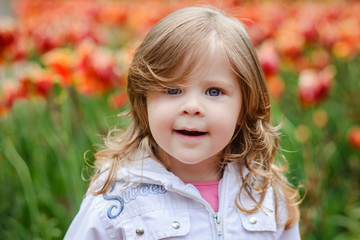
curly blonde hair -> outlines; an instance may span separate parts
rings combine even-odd
[[[106,163],[107,178],[104,185],[92,193],[99,194],[106,193],[114,183],[118,167],[131,160],[131,156],[139,149],[144,149],[156,159],[161,162],[158,153],[159,147],[151,135],[148,120],[146,104],[147,95],[153,91],[159,91],[175,84],[181,85],[184,79],[191,74],[200,58],[210,56],[215,47],[220,44],[228,59],[232,70],[237,76],[240,86],[242,105],[238,123],[233,138],[223,152],[222,161],[219,165],[223,168],[229,163],[236,163],[239,167],[239,175],[242,179],[242,184],[236,200],[237,207],[244,212],[251,213],[260,209],[270,186],[274,189],[275,201],[275,211],[278,212],[277,206],[279,201],[285,202],[287,209],[287,220],[285,224],[286,229],[299,220],[298,199],[298,190],[291,187],[283,175],[285,169],[278,167],[273,163],[279,142],[278,127],[271,126],[270,117],[270,100],[265,79],[254,48],[244,26],[237,18],[230,16],[216,9],[207,7],[191,7],[178,10],[161,20],[152,28],[136,51],[128,72],[128,94],[131,108],[130,113],[132,118],[129,127],[123,132],[116,130],[110,131],[105,141],[105,148],[95,154],[95,166],[97,170],[92,179],[90,186],[102,174]],[[246,191],[249,196],[255,203],[255,207],[251,209],[246,209],[241,205],[240,196],[242,191]],[[262,195],[259,201],[253,198],[247,186],[251,186]],[[245,167],[249,173],[243,176]]]

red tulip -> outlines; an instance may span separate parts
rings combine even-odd
[[[18,83],[12,79],[11,81],[7,82],[2,86],[3,96],[3,100],[2,107],[5,109],[11,109],[16,100],[28,98],[29,94],[30,84],[28,81],[22,81]]]
[[[302,2],[295,5],[295,8],[297,8],[296,14],[297,14],[295,18],[299,26],[299,29],[301,33],[305,38],[306,42],[311,43],[315,43],[318,38],[318,34],[317,30],[318,24],[322,17],[323,17],[322,14],[324,11],[322,6],[316,3],[310,2]]]
[[[55,79],[57,78],[56,74],[46,71],[40,71],[42,72],[38,72],[34,78],[35,92],[36,95],[43,97],[48,97],[50,94],[53,88]]]
[[[30,51],[30,46],[28,37],[25,32],[24,30],[19,30],[16,35],[14,43],[10,51],[10,58],[13,60],[17,61],[22,60],[26,60],[26,57]]]
[[[326,48],[331,49],[334,44],[338,41],[338,37],[337,32],[333,25],[334,25],[334,23],[325,21],[321,21],[323,22],[319,23],[318,27],[319,43]]]
[[[116,83],[115,82],[114,76],[115,60],[114,55],[108,50],[104,48],[98,47],[97,47],[90,57],[90,65],[88,71],[101,81],[103,84],[110,87],[111,86]]]
[[[73,23],[68,26],[68,29],[66,33],[66,41],[75,45],[78,44],[87,39],[91,39],[96,42],[102,42],[101,34],[103,33],[97,24],[88,16],[83,16],[72,19]]]
[[[57,19],[53,19],[46,15],[38,18],[37,21],[37,25],[30,29],[30,36],[32,37],[34,46],[36,51],[40,53],[44,53],[52,49],[63,46],[67,43],[67,34],[69,26],[67,26],[66,21],[60,16],[55,15],[53,18],[57,17]]]
[[[304,36],[307,42],[314,42],[316,41],[318,36],[317,32],[317,28],[315,23],[317,20],[313,18],[306,18],[305,15],[303,19],[300,19],[299,24],[301,24],[300,28],[301,28],[302,33]]]
[[[0,64],[3,57],[4,58],[6,57],[1,55],[3,55],[5,50],[11,46],[15,41],[16,37],[15,38],[16,32],[16,27],[15,22],[10,19],[6,19],[8,20],[1,20],[0,23]]]

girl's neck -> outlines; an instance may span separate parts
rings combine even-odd
[[[185,164],[179,161],[171,161],[169,168],[169,172],[170,171],[184,182],[204,182],[215,181],[220,180],[222,176],[222,172],[219,168],[217,163],[215,162],[211,162],[205,161],[195,164]]]

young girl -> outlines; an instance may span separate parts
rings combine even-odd
[[[206,239],[289,239],[293,240],[300,239],[298,226],[299,214],[296,201],[297,191],[289,187],[282,174],[283,170],[272,164],[278,144],[277,128],[270,125],[270,102],[265,80],[254,49],[243,25],[235,18],[228,16],[216,9],[197,7],[180,9],[166,17],[153,27],[137,50],[129,70],[128,81],[128,95],[130,100],[132,121],[126,131],[119,134],[111,132],[105,142],[106,148],[96,154],[96,173],[93,177],[87,194],[66,235],[65,239]]]

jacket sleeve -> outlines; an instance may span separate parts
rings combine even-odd
[[[73,220],[64,238],[66,240],[94,240],[111,239],[106,231],[106,227],[99,217],[98,212],[95,206],[93,200],[92,202],[93,197],[86,196],[82,203],[79,211]]]
[[[295,223],[292,227],[286,230],[284,230],[279,240],[290,240],[288,239],[295,240],[301,240],[299,229],[299,224],[297,223]]]

